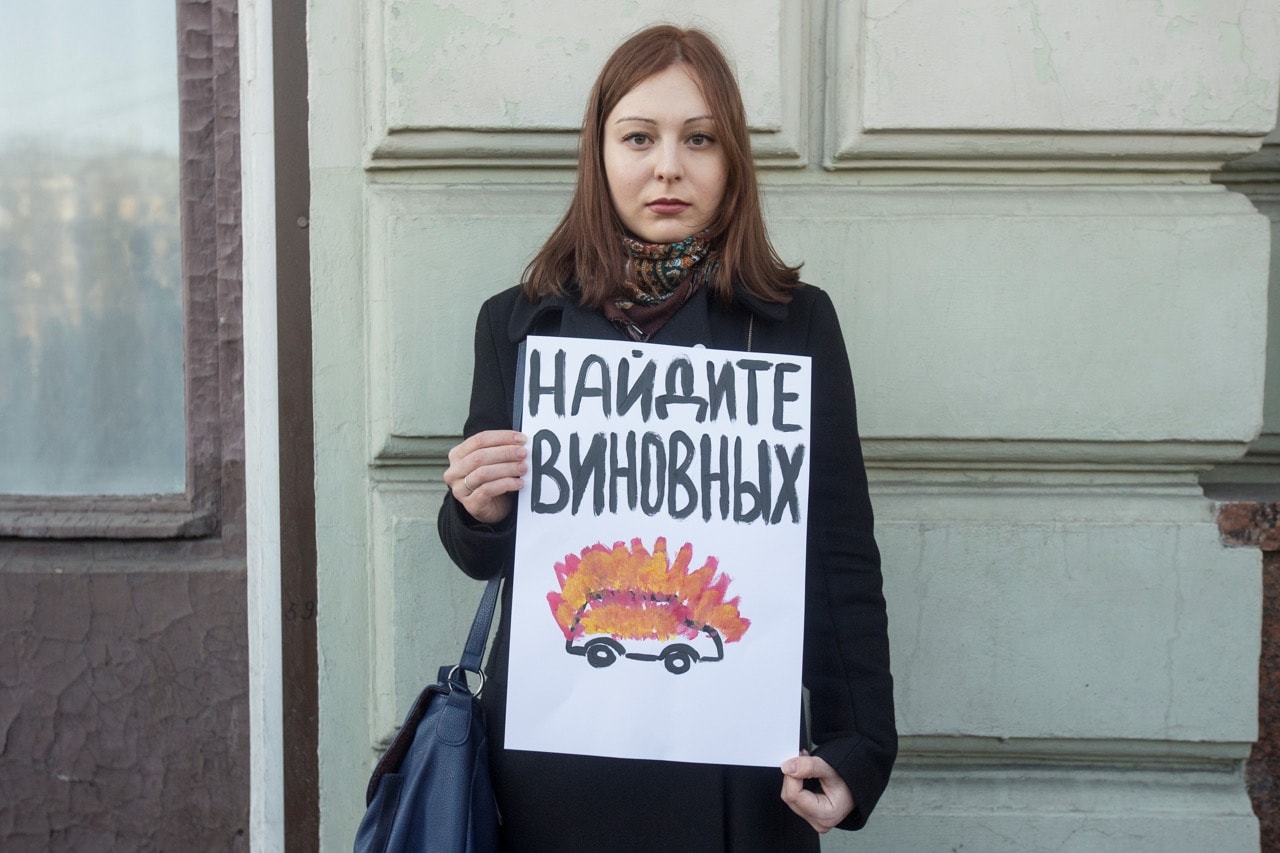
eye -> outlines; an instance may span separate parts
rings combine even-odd
[[[627,145],[634,147],[642,147],[650,143],[650,138],[647,133],[636,131],[627,134],[622,138],[622,142]]]
[[[688,139],[688,143],[691,147],[698,148],[704,148],[712,146],[715,142],[713,137],[706,133],[699,132],[691,135]]]

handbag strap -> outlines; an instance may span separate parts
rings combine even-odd
[[[501,570],[489,580],[475,615],[458,668],[464,672],[482,673],[482,660],[498,597],[502,574]]]
[[[465,687],[465,672],[474,672],[480,676],[481,683],[476,695],[483,689],[484,677],[482,666],[484,652],[498,598],[502,574],[500,569],[489,581],[477,609],[459,665],[452,668],[441,668],[441,681],[453,682],[455,674],[460,676],[461,682]],[[518,430],[522,419],[522,392],[526,346],[522,339],[517,349],[516,388],[513,401],[513,426]]]

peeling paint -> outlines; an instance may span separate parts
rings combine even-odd
[[[1023,6],[1029,11],[1031,27],[1035,42],[1033,49],[1033,57],[1037,79],[1042,85],[1059,80],[1053,57],[1053,48],[1041,24],[1039,8],[1035,0],[1024,0]]]
[[[1218,42],[1221,58],[1225,63],[1230,64],[1246,61],[1246,55],[1247,51],[1243,33],[1238,22],[1225,22],[1219,22],[1219,35]]]
[[[7,659],[0,672],[0,847],[7,849],[247,849],[248,779],[247,633],[243,571],[191,573],[182,568],[169,572],[90,574],[44,572],[0,575],[0,644]]]
[[[1273,109],[1263,106],[1263,100],[1272,90],[1269,80],[1255,77],[1244,82],[1243,90],[1236,93],[1238,97],[1227,100],[1206,80],[1200,76],[1186,106],[1185,115],[1190,124],[1200,126],[1236,125],[1261,126],[1274,117]]]

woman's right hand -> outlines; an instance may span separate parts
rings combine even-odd
[[[527,471],[525,437],[522,433],[511,430],[487,430],[472,435],[451,449],[448,455],[450,463],[444,473],[444,480],[454,496],[477,521],[488,524],[496,524],[506,518],[512,510],[514,493],[523,487],[523,476]]]

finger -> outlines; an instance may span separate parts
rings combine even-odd
[[[799,757],[785,761],[782,767],[784,775],[782,798],[795,813],[801,817],[820,833],[825,833],[839,824],[853,809],[852,796],[845,782],[825,760],[802,753]],[[804,786],[805,779],[817,779],[821,787],[820,793],[810,790]]]
[[[476,450],[459,460],[453,467],[468,473],[474,472],[486,466],[517,462],[526,458],[529,453],[524,446],[516,445],[504,445],[506,446],[483,448]]]
[[[523,480],[519,478],[502,478],[486,482],[477,487],[472,493],[467,494],[464,484],[460,483],[454,493],[456,497],[473,516],[479,518],[481,514],[480,509],[496,499],[502,498],[523,488]]]
[[[815,808],[817,804],[818,794],[804,787],[804,781],[806,777],[795,774],[786,774],[783,778],[782,797],[786,802],[804,816]]]
[[[466,441],[451,450],[449,454],[451,463],[443,473],[443,480],[453,490],[465,477],[470,486],[477,486],[477,472],[485,466],[518,463],[527,456],[527,449],[520,443],[510,443],[495,445],[475,446],[469,451],[463,452],[468,447]],[[490,474],[490,479],[497,474]]]
[[[457,462],[477,450],[486,448],[525,444],[527,440],[522,433],[512,430],[486,430],[474,434],[466,438],[450,450],[449,457],[451,463]]]
[[[837,815],[837,810],[817,794],[802,788],[792,799],[783,798],[791,810],[803,819],[819,833],[825,833],[836,827],[842,818]]]
[[[523,477],[528,467],[521,463],[512,465],[496,466],[488,466],[458,480],[453,487],[454,494],[465,502],[467,498],[472,498],[477,495],[483,497],[491,497],[522,489],[524,484]]]
[[[784,775],[783,779],[782,794],[782,799],[790,805],[796,801],[803,789],[803,783],[801,779]]]
[[[838,777],[833,768],[823,759],[802,753],[801,755],[787,760],[782,766],[782,771],[786,776],[801,779],[815,778],[821,780]]]
[[[454,484],[455,492],[457,487],[461,486],[466,495],[470,495],[497,481],[518,480],[528,472],[528,465],[523,461],[510,462],[482,466],[459,478]],[[489,489],[490,494],[498,493],[511,490],[506,488],[496,491]]]
[[[474,495],[469,498],[459,498],[459,501],[473,518],[482,523],[491,524],[499,523],[511,513],[514,503],[510,491],[492,496],[483,495],[478,498]]]
[[[834,825],[823,819],[824,815],[823,805],[816,794],[803,788],[803,781],[797,778],[784,777],[783,789],[781,797],[792,811],[807,822],[815,830],[820,833],[826,833]]]

